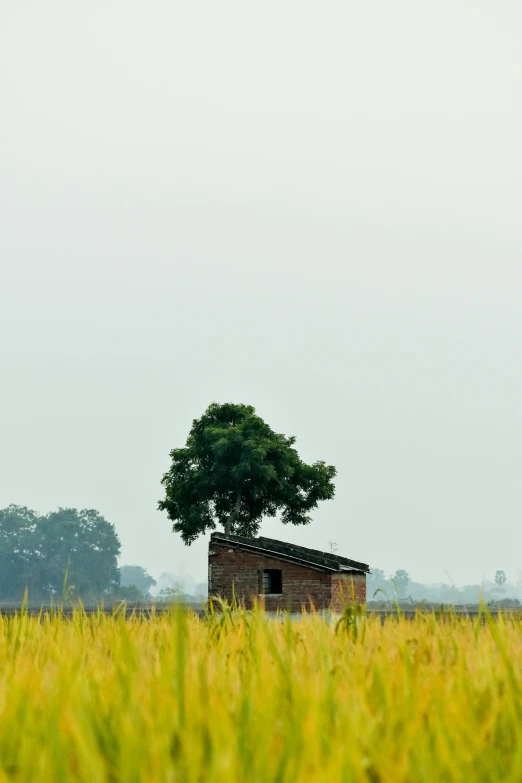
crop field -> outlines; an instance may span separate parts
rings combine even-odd
[[[468,619],[454,616],[419,615],[414,621],[392,616],[383,621],[348,612],[337,625],[311,613],[298,620],[268,618],[261,612],[231,612],[226,610],[203,618],[180,611],[149,617],[75,613],[70,619],[59,615],[0,617],[0,781],[134,783],[168,781],[227,783],[347,782],[486,781],[522,781],[522,623],[514,617]]]

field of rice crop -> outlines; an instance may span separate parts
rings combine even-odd
[[[316,782],[517,781],[522,781],[522,624],[516,618],[468,619],[427,615],[412,621],[392,617],[384,621],[349,615],[339,626],[311,614],[298,621],[268,618],[261,611],[228,613],[202,618],[177,612],[147,618],[82,614],[79,610],[73,617],[0,617],[0,781],[141,783],[151,781],[281,783],[293,781]]]

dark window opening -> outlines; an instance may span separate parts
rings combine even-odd
[[[262,577],[261,592],[264,594],[282,594],[282,570],[276,569],[265,569],[262,573]]]

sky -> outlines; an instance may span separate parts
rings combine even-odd
[[[320,505],[309,527],[284,527],[276,520],[265,520],[260,533],[324,550],[335,540],[339,553],[391,572],[404,567],[416,581],[479,582],[503,567],[510,580],[522,575],[519,545],[522,504],[522,241],[520,217],[522,208],[522,5],[514,0],[373,1],[285,2],[93,0],[89,2],[3,0],[0,15],[0,508],[15,502],[43,513],[60,506],[96,508],[116,526],[122,542],[122,563],[140,563],[156,576],[165,571],[206,579],[206,538],[186,548],[157,507],[171,448],[183,446],[192,422],[212,401],[250,403],[276,431],[296,436],[299,453],[307,461],[323,460],[337,467],[336,498]]]

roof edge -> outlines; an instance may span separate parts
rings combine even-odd
[[[241,536],[227,535],[218,531],[211,534],[211,542],[228,544],[240,549],[261,552],[272,558],[303,564],[313,569],[329,573],[347,573],[351,572],[368,574],[369,570],[369,565],[316,550],[309,549],[277,540],[262,538],[248,538]],[[290,551],[280,551],[278,546],[289,547]],[[275,548],[270,547],[271,543],[276,544]]]

